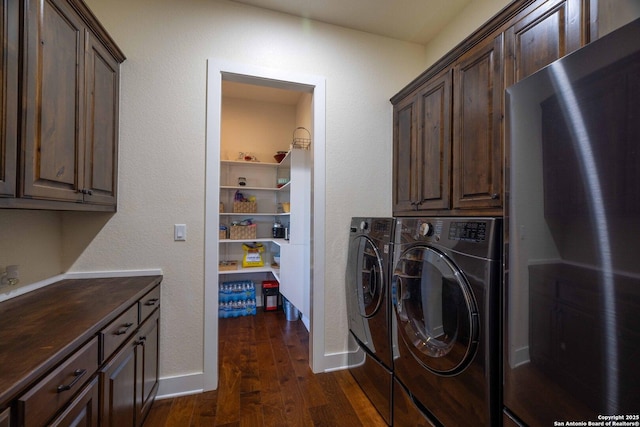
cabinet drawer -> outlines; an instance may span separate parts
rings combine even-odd
[[[54,420],[50,423],[50,427],[78,426],[93,427],[98,427],[99,407],[99,389],[98,385],[99,379],[96,375],[93,380],[82,390],[68,407]]]
[[[10,408],[6,408],[4,411],[0,412],[0,427],[11,427],[10,424],[10,416],[11,418]]]
[[[140,318],[139,323],[141,324],[145,320],[152,314],[154,310],[160,306],[160,286],[157,286],[143,297],[139,300],[140,310]]]
[[[32,427],[44,425],[48,421],[64,406],[68,403],[71,399],[94,374],[98,367],[98,338],[93,338],[90,342],[70,356],[64,362],[17,400],[18,414],[21,421],[17,424],[26,427]]]
[[[100,361],[102,362],[110,357],[131,335],[136,330],[138,323],[138,305],[136,303],[100,332],[100,336],[102,344],[102,349]]]

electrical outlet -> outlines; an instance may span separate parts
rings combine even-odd
[[[0,284],[5,286],[7,285],[11,286],[16,285],[19,281],[19,265],[8,265],[5,270],[0,276]]]

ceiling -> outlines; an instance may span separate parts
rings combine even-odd
[[[230,0],[234,2],[288,14],[356,30],[400,40],[422,44],[426,44],[450,21],[473,0]],[[223,80],[223,97],[247,99],[291,105],[296,105],[300,97],[300,92],[276,88]]]
[[[230,0],[235,2],[280,12],[300,17],[392,38],[422,44],[426,44],[467,5],[475,0]]]

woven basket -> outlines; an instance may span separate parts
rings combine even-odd
[[[238,261],[220,261],[219,264],[219,271],[226,271],[237,270],[238,268]]]
[[[232,225],[230,228],[230,237],[228,238],[235,240],[239,240],[256,239],[257,233],[257,227],[255,223],[251,225],[244,226],[238,225]]]
[[[255,202],[238,202],[234,201],[233,204],[233,212],[236,213],[256,213],[257,211],[257,203]]]

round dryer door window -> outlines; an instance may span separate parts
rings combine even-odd
[[[413,355],[425,368],[437,374],[447,376],[454,375],[465,369],[474,357],[478,341],[479,328],[477,307],[470,287],[461,271],[441,252],[426,246],[416,246],[405,251],[396,263],[393,280],[395,309],[399,335]]]
[[[358,297],[359,312],[361,316],[368,318],[376,314],[381,307],[384,296],[384,276],[381,257],[378,249],[370,239],[364,236],[360,236],[352,241],[350,250],[356,255],[355,260],[356,264],[352,271],[356,274],[355,281],[356,290]]]

